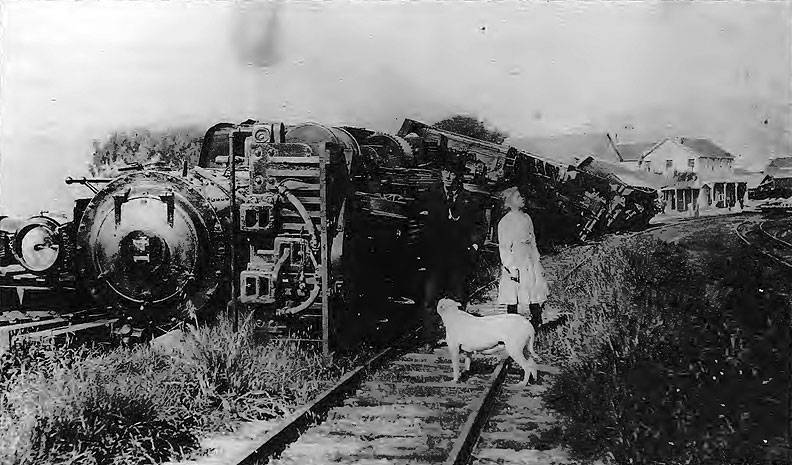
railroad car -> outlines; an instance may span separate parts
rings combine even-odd
[[[467,167],[465,179],[468,188],[493,194],[508,186],[523,184],[533,192],[528,206],[536,224],[540,246],[551,247],[550,242],[567,242],[582,241],[605,233],[643,228],[659,210],[656,204],[657,195],[654,189],[630,185],[589,157],[576,166],[568,165],[508,146],[480,140],[441,129],[406,118],[397,134],[413,144],[416,159],[420,162],[430,162],[439,156],[457,156],[463,158]]]

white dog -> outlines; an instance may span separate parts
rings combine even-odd
[[[535,336],[535,331],[531,322],[518,314],[502,314],[479,317],[472,315],[460,310],[460,304],[453,300],[444,298],[439,301],[437,311],[441,317],[446,330],[446,340],[449,350],[452,363],[454,383],[459,380],[459,356],[460,348],[465,354],[465,371],[470,369],[470,353],[477,352],[485,354],[490,354],[504,348],[511,357],[524,371],[524,378],[518,385],[525,386],[528,382],[531,375],[537,381],[537,368],[533,359],[538,359],[533,348]],[[524,352],[526,345],[532,358],[531,362],[525,357]]]

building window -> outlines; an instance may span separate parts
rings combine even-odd
[[[666,160],[666,169],[669,169],[673,167],[673,160]]]
[[[695,164],[695,159],[688,159],[687,161],[688,167],[693,168]]]

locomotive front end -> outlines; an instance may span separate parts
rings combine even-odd
[[[225,230],[215,209],[196,187],[186,180],[168,173],[152,171],[130,173],[117,178],[96,194],[87,206],[79,221],[76,234],[76,259],[77,269],[89,293],[102,304],[130,313],[146,312],[147,317],[166,305],[182,304],[188,300],[199,309],[216,290],[225,266]]]

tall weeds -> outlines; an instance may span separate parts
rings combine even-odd
[[[755,258],[735,255],[731,282],[714,281],[714,276],[724,276],[725,257],[694,261],[683,248],[643,237],[606,242],[589,262],[562,282],[555,283],[551,304],[570,311],[571,317],[567,325],[561,326],[542,336],[545,349],[565,361],[564,368],[545,399],[570,419],[564,438],[577,454],[586,457],[609,456],[619,463],[752,463],[777,458],[782,426],[767,427],[746,420],[765,408],[758,405],[755,393],[772,391],[776,394],[783,391],[784,368],[782,359],[748,360],[750,340],[743,320],[756,313],[747,306],[733,304],[759,289],[761,284],[746,282],[745,274]],[[784,308],[764,309],[778,319],[761,330],[768,331],[783,321]],[[784,347],[783,337],[778,336],[763,350],[773,359],[771,346]],[[763,381],[775,388],[759,386]]]
[[[145,346],[104,352],[88,349],[70,349],[33,345],[0,359],[0,463],[13,465],[82,463],[89,464],[150,464],[185,455],[196,448],[201,432],[227,429],[236,422],[254,419],[270,419],[288,412],[314,395],[344,368],[325,361],[320,354],[288,342],[257,343],[249,321],[244,321],[238,334],[233,332],[228,318],[219,318],[216,324],[188,331],[173,352]]]

